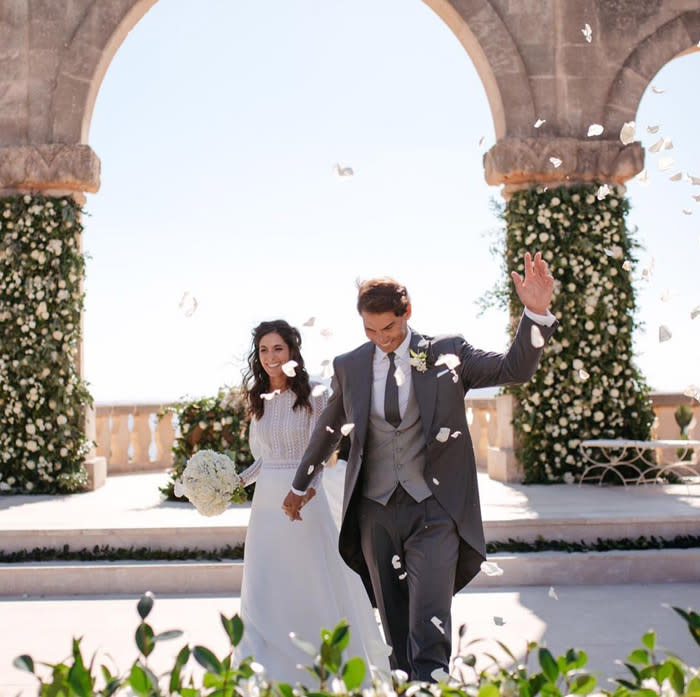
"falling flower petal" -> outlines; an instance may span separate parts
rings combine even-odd
[[[666,289],[664,293],[661,295],[661,299],[663,302],[667,302],[671,301],[676,292],[674,289]]]
[[[656,153],[658,153],[661,149],[664,143],[664,138],[661,138],[648,148],[649,152]]]
[[[395,369],[394,375],[397,386],[400,387],[405,383],[406,377],[401,367],[397,365]]]
[[[679,172],[669,177],[670,181],[675,182],[679,182],[682,178],[682,172]]]
[[[646,131],[651,134],[656,134],[659,130],[660,126],[656,125],[654,126],[647,126]]]
[[[460,436],[463,433],[460,431],[454,431],[451,435],[450,437],[454,439]]]
[[[598,188],[596,196],[598,200],[603,200],[607,195],[611,193],[611,189],[607,184],[603,184]]]
[[[446,442],[449,437],[450,433],[450,429],[446,427],[442,427],[436,435],[435,438],[438,441],[443,443]]]
[[[694,195],[690,196],[697,202],[700,203],[700,194],[696,194],[698,195]]]
[[[270,393],[265,393],[261,394],[261,397],[265,400],[270,400],[281,393],[280,389],[277,389]]]
[[[442,621],[434,615],[431,619],[431,623],[444,635],[445,631],[442,625]]]
[[[700,387],[695,385],[689,385],[683,393],[684,395],[692,398],[699,402],[700,402]]]
[[[348,166],[342,167],[339,163],[335,163],[333,170],[337,176],[341,178],[352,177],[354,174],[353,168]]]
[[[543,347],[545,342],[541,332],[539,326],[534,323],[531,328],[531,343],[534,348],[539,348]]]
[[[407,572],[402,572],[398,577],[399,580],[404,580],[407,576]]]
[[[321,336],[328,338],[332,336],[333,335],[333,331],[329,328],[325,328],[320,331]]]
[[[311,396],[314,397],[318,397],[328,390],[328,388],[323,384],[316,384],[313,388],[311,392]]]
[[[435,485],[439,485],[440,483],[438,479],[434,477],[432,480]]]
[[[559,600],[558,596],[554,588],[555,587],[550,586],[548,593],[548,596],[553,599],[558,600]]]
[[[353,423],[346,423],[340,429],[343,436],[346,436],[350,434],[350,433],[354,428],[355,424]]]
[[[392,565],[394,569],[400,569],[402,566],[401,560],[399,556],[400,555],[394,555],[391,560]]]
[[[305,641],[301,639],[293,632],[289,633],[289,637],[294,645],[309,655],[315,657],[317,652],[315,647],[309,642]]]
[[[672,333],[665,325],[661,325],[658,332],[659,338],[659,342],[664,342],[670,340],[672,337]]]
[[[308,320],[303,323],[303,326],[312,327],[313,327],[316,321],[316,318],[312,316]]]
[[[626,271],[630,271],[632,268],[632,264],[630,260],[625,260],[622,265],[622,268]]]
[[[177,497],[182,497],[185,493],[185,489],[181,481],[179,479],[174,482],[174,495]]]
[[[294,377],[296,374],[296,368],[298,365],[297,361],[291,360],[282,365],[282,372],[289,377]]]
[[[557,168],[562,164],[562,160],[557,157],[550,157],[549,160],[552,165],[556,168]]]
[[[649,178],[648,171],[645,167],[639,174],[636,178],[636,179],[640,184],[644,185],[648,185],[649,181]]]
[[[617,259],[622,258],[624,253],[623,249],[618,245],[614,245],[613,247],[604,249],[605,254],[610,257]]]
[[[441,354],[435,363],[436,368],[438,366],[445,365],[449,370],[453,370],[455,368],[460,364],[460,360],[458,356],[454,354]]]
[[[665,91],[665,89],[657,87],[658,86],[652,85],[651,89],[653,93],[658,94],[663,94]]]
[[[688,208],[685,208],[681,211],[686,215],[692,215],[693,213],[693,211],[692,210]]]
[[[685,177],[688,182],[695,186],[700,186],[700,177],[696,177],[687,173],[686,173]]]
[[[587,22],[581,30],[582,33],[586,41],[586,42],[591,43],[592,41],[592,29],[591,27]]]
[[[646,268],[642,270],[642,279],[646,280],[650,279],[653,273],[655,262],[654,257],[652,257],[650,263]]]
[[[485,136],[481,136],[479,139],[478,143],[478,147],[480,147],[484,144],[485,140]]]
[[[183,295],[180,301],[178,306],[183,313],[187,317],[191,317],[198,308],[198,302],[196,298],[187,290]]]
[[[497,563],[486,561],[481,563],[480,569],[487,575],[490,576],[502,576],[504,572],[498,565]]]
[[[658,163],[658,167],[660,171],[665,171],[671,168],[674,163],[674,158],[666,156],[660,159]]]
[[[334,433],[335,431],[334,429],[329,426],[326,426],[326,431],[330,433]]]
[[[448,682],[450,678],[449,674],[445,670],[441,668],[437,668],[431,672],[431,677],[434,681],[438,683],[443,682]]]
[[[696,307],[692,310],[691,311],[690,316],[691,320],[695,319],[696,317],[700,316],[700,305]]]
[[[588,137],[592,137],[597,136],[602,134],[604,130],[603,126],[599,124],[591,124],[588,129],[587,134]]]
[[[310,465],[307,470],[307,475],[310,475],[314,473],[315,467],[314,465]]]
[[[664,140],[663,146],[665,150],[670,150],[674,148],[673,144],[672,139],[668,138]]]
[[[538,129],[539,128],[545,123],[546,123],[546,119],[540,119],[538,118],[534,124],[534,128]]]
[[[635,138],[635,124],[634,120],[629,122],[625,122],[621,129],[619,137],[622,143],[626,145],[634,142]]]
[[[506,623],[505,622],[502,617],[498,616],[493,616],[494,625],[495,624],[498,626],[502,626]]]
[[[578,371],[578,375],[581,381],[583,381],[587,380],[590,376],[590,374],[584,369],[579,369]]]

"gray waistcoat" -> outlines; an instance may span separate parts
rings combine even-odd
[[[425,482],[423,475],[425,459],[425,442],[418,405],[412,385],[411,386],[407,407],[398,429],[394,429],[384,418],[377,417],[371,410],[363,460],[364,479],[363,495],[385,506],[397,486],[401,485],[412,498],[419,502],[431,495],[431,491]]]

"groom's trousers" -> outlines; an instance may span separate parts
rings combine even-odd
[[[432,495],[418,503],[399,485],[385,506],[368,498],[361,498],[359,510],[360,533],[363,555],[368,568],[387,643],[394,648],[390,659],[391,667],[404,670],[412,680],[433,681],[432,673],[437,669],[448,671],[451,648],[451,605],[458,554],[459,538],[454,521]]]

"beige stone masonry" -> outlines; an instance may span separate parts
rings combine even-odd
[[[54,144],[48,145],[11,146],[0,147],[0,191],[36,191],[97,192],[100,184],[100,161],[92,149],[87,145],[72,145]]]
[[[568,138],[507,138],[500,141],[484,155],[485,176],[488,183],[492,185],[505,184],[505,194],[539,184],[552,186],[568,183],[578,183],[599,180],[607,183],[622,184],[640,172],[644,163],[644,151],[639,141],[624,146],[619,140],[580,140]]]

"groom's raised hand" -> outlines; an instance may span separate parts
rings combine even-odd
[[[515,285],[516,291],[523,305],[535,314],[545,315],[549,309],[553,293],[553,278],[548,269],[547,262],[543,260],[540,252],[535,253],[534,260],[528,251],[524,257],[525,278],[515,271],[511,272],[511,277]]]

